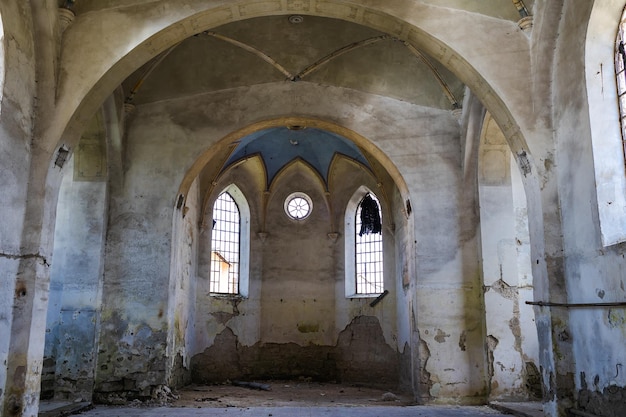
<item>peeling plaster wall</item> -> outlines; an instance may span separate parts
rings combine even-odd
[[[208,286],[209,236],[204,237],[198,278],[197,317],[197,353],[192,360],[192,374],[195,382],[220,382],[226,379],[282,378],[311,377],[320,380],[338,380],[386,386],[396,389],[399,384],[399,353],[396,332],[396,320],[393,227],[385,227],[387,288],[391,294],[375,307],[369,307],[372,298],[350,299],[345,298],[344,266],[343,218],[347,202],[360,185],[366,185],[371,189],[377,189],[377,181],[367,172],[342,159],[334,163],[330,175],[330,193],[325,195],[319,177],[303,164],[297,163],[280,174],[268,193],[264,192],[263,172],[256,158],[230,169],[213,188],[213,201],[226,186],[233,183],[241,189],[250,205],[253,230],[263,230],[267,235],[263,242],[253,233],[250,243],[252,257],[248,298],[209,295]],[[310,217],[300,222],[288,219],[283,208],[284,199],[295,190],[305,192],[312,198],[313,211]],[[268,199],[265,218],[262,209],[264,198]],[[338,232],[339,238],[335,240],[327,235],[331,232]],[[210,224],[211,212],[203,222]],[[390,215],[385,202],[385,216]],[[383,222],[394,222],[391,217]],[[410,387],[405,381],[403,389]]]
[[[532,276],[530,272],[529,243],[525,196],[518,169],[503,135],[493,120],[487,115],[483,132],[483,142],[480,148],[479,197],[480,203],[482,254],[488,356],[489,397],[493,399],[501,400],[541,398],[541,389],[538,379],[539,359],[533,308],[524,302],[533,299]]]
[[[0,280],[0,334],[4,335],[0,341],[0,407],[4,407],[6,399],[10,403],[22,394],[5,391],[13,385],[7,378],[13,378],[14,371],[13,366],[18,363],[10,352],[12,336],[16,329],[12,329],[16,292],[15,279],[28,256],[22,245],[22,235],[26,205],[30,158],[30,151],[33,127],[32,122],[35,92],[35,53],[32,24],[29,4],[21,2],[9,2],[0,6],[0,11],[3,24],[2,48],[4,52],[4,60],[0,67],[3,72],[3,77],[0,113],[0,177],[2,181],[2,197],[0,204]]]
[[[413,205],[412,199],[404,200],[396,189],[390,198],[391,206],[397,208],[391,212],[394,227],[395,267],[395,282],[396,320],[395,337],[398,351],[403,353],[400,360],[400,385],[412,388],[415,393],[414,381],[419,378],[419,367],[413,363],[413,349],[418,350],[412,347],[411,319],[410,306],[414,296],[415,280],[411,278],[415,276],[415,249]]]
[[[195,320],[195,296],[197,287],[196,280],[196,262],[198,242],[200,238],[197,225],[199,200],[197,183],[194,183],[186,197],[184,205],[174,213],[174,220],[172,236],[172,256],[170,270],[169,316],[170,332],[168,343],[168,359],[167,368],[168,375],[168,385],[175,387],[180,387],[190,382],[189,361],[188,362],[190,346],[193,341],[193,324]]]
[[[131,398],[151,396],[152,388],[167,383],[167,359],[169,330],[168,315],[172,222],[178,184],[175,174],[184,163],[179,157],[178,143],[185,143],[184,128],[172,126],[165,130],[154,130],[149,125],[143,126],[141,135],[131,128],[126,153],[127,163],[122,185],[111,190],[108,233],[106,246],[100,342],[96,383],[96,399],[100,401],[110,401],[110,393],[125,392]]]
[[[320,340],[320,344],[334,346],[339,334],[358,317],[377,317],[386,346],[403,356],[402,363],[408,363],[407,348],[417,348],[406,343],[414,339],[408,328],[408,317],[418,317],[416,330],[423,335],[424,350],[431,353],[426,361],[432,390],[425,395],[439,401],[456,400],[475,402],[484,399],[482,308],[476,253],[476,218],[472,213],[473,200],[460,195],[461,164],[458,123],[450,113],[339,88],[315,86],[304,82],[294,84],[275,83],[139,106],[129,128],[127,166],[123,188],[112,199],[110,232],[107,244],[101,347],[97,388],[99,392],[131,391],[138,395],[147,395],[150,387],[165,381],[165,349],[168,324],[158,310],[166,307],[170,273],[167,262],[170,254],[169,237],[177,187],[186,171],[197,156],[223,136],[248,123],[285,114],[314,115],[341,124],[371,139],[394,164],[410,186],[412,217],[400,230],[414,224],[417,258],[412,258],[413,243],[405,237],[394,238],[388,243],[404,254],[387,258],[393,281],[389,297],[373,310],[365,300],[345,300],[340,262],[336,264],[343,243],[329,241],[327,225],[301,238],[317,243],[322,251],[305,262],[324,256],[335,260],[323,267],[335,275],[322,292],[334,293],[334,304],[321,301],[322,307],[334,323],[334,328],[319,326],[330,333],[315,339],[308,333],[285,329],[285,320],[272,330],[264,320],[288,312],[274,305],[264,313],[263,302],[277,301],[260,280],[254,288],[254,276],[282,278],[276,263],[267,265],[268,257],[280,252],[281,221],[269,228],[266,243],[253,236],[251,253],[264,253],[263,259],[251,259],[250,298],[237,304],[217,299],[196,311],[194,340],[188,342],[196,355],[214,345],[217,337],[232,332],[242,350],[265,340],[282,345]],[[405,215],[405,203],[392,194],[392,219],[399,223]],[[246,190],[245,181],[238,185],[251,202],[260,201],[260,189]],[[321,191],[304,182],[319,206],[324,210]],[[200,261],[197,296],[207,293]],[[269,201],[274,213],[282,212],[282,196]],[[416,285],[405,289],[402,285],[403,276],[416,277]],[[315,306],[319,290],[313,287],[305,300]],[[318,307],[313,307],[301,317],[306,325]],[[333,211],[343,207],[338,198],[333,197]],[[394,301],[399,291],[406,291],[405,299]],[[342,224],[342,216],[335,211],[336,225]],[[397,315],[406,315],[400,327]],[[418,266],[415,273],[410,273],[414,261]],[[293,180],[303,174],[296,169]],[[253,234],[261,229],[252,227]]]
[[[583,43],[575,40],[585,38],[588,18],[593,4],[575,5],[566,3],[560,31],[564,39],[558,46],[556,58],[553,99],[557,150],[556,171],[559,181],[559,206],[562,214],[566,280],[562,286],[570,303],[620,302],[626,300],[624,244],[617,244],[606,247],[602,245],[596,194],[589,113],[587,94],[597,98],[598,91],[586,91]],[[578,408],[604,416],[624,415],[623,396],[626,379],[623,367],[626,362],[626,322],[624,309],[599,308],[569,309],[555,326],[560,342],[566,347],[571,345],[571,351],[556,349],[560,365],[557,376],[567,380],[566,388],[577,392]],[[615,89],[612,75],[605,75],[604,84],[590,86],[597,89]],[[610,6],[615,3],[594,2],[602,6]],[[602,62],[608,68],[614,67],[612,62]],[[621,147],[615,146],[613,153],[621,152]]]
[[[60,192],[55,230],[55,248],[51,270],[51,278],[46,329],[46,340],[42,381],[42,398],[50,398],[89,401],[92,394],[96,355],[98,315],[100,304],[100,297],[104,233],[106,225],[106,181],[73,181],[74,157],[67,165]]]
[[[411,192],[415,227],[416,259],[415,285],[410,300],[410,316],[415,337],[413,349],[418,349],[419,373],[418,394],[421,401],[447,403],[454,400],[466,403],[481,403],[485,401],[486,389],[484,334],[484,310],[478,258],[479,251],[477,230],[478,224],[474,187],[463,180],[459,125],[442,120],[429,124],[429,133],[417,142],[412,154],[406,154],[409,175],[405,176]]]
[[[413,215],[407,234],[396,241],[396,278],[403,278],[405,265],[414,281],[401,290],[397,279],[397,317],[398,344],[409,339],[422,398],[443,402],[459,395],[479,399],[485,389],[479,363],[487,355],[481,343],[494,340],[481,333],[482,312],[474,202],[463,193],[456,144],[446,140],[457,136],[452,118],[447,112],[430,110],[373,95],[303,83],[292,85],[277,83],[194,97],[172,113],[166,107],[177,102],[159,103],[140,109],[140,130],[131,131],[126,167],[115,173],[123,184],[113,192],[106,256],[103,313],[97,387],[100,393],[130,392],[132,396],[148,396],[153,386],[172,379],[171,366],[185,346],[203,347],[206,342],[185,327],[184,341],[175,330],[176,310],[186,311],[188,321],[196,321],[183,296],[193,288],[173,289],[170,268],[173,251],[184,247],[184,232],[171,241],[176,190],[184,173],[202,151],[232,130],[260,120],[292,114],[326,118],[368,136],[391,159],[410,187]],[[530,216],[536,296],[543,301],[602,302],[624,300],[624,244],[602,246],[602,231],[611,232],[605,242],[618,242],[623,226],[622,205],[609,198],[617,183],[593,176],[607,171],[594,166],[589,108],[613,108],[610,76],[611,58],[584,66],[586,25],[592,8],[607,4],[619,11],[624,3],[618,0],[590,2],[532,1],[538,17],[529,42],[511,20],[503,22],[473,13],[399,2],[371,2],[369,10],[328,1],[325,14],[361,22],[369,16],[373,26],[410,39],[450,67],[473,89],[500,121],[524,170]],[[135,1],[143,7],[98,14],[99,7],[123,6],[123,1],[111,0],[78,19],[64,37],[65,47],[52,44],[56,4],[48,2],[34,12],[28,2],[0,3],[4,31],[5,73],[0,112],[0,174],[3,180],[2,218],[0,224],[0,334],[11,336],[0,341],[0,399],[5,414],[35,413],[45,300],[48,288],[47,272],[54,212],[56,169],[45,179],[48,161],[63,139],[74,143],[87,116],[124,77],[170,44],[213,22],[214,13],[192,16],[211,1],[171,8],[171,2]],[[578,405],[588,411],[624,414],[618,402],[626,384],[623,373],[626,318],[621,309],[561,310],[537,307],[547,401],[569,407],[572,393],[578,392]],[[133,53],[133,46],[183,16],[191,18],[164,31]],[[140,12],[148,23],[117,28],[119,15],[127,19]],[[194,252],[181,250],[175,255],[183,266]],[[63,67],[55,68],[57,47],[63,50]],[[288,14],[295,2],[281,2],[278,11]],[[601,79],[585,86],[585,70]],[[253,4],[247,1],[223,10],[230,11]],[[443,20],[466,30],[449,31]],[[108,48],[92,48],[106,36]],[[417,24],[417,29],[396,19],[395,15]],[[390,331],[385,324],[380,328],[386,342]],[[33,12],[39,21],[37,32],[30,20]],[[432,300],[446,300],[444,312]],[[504,38],[509,49],[494,49]],[[55,92],[54,80],[59,74],[60,90]],[[79,106],[67,132],[63,129]],[[405,250],[411,253],[407,262],[401,259]],[[27,285],[16,289],[16,277]],[[597,207],[598,201],[618,208]],[[530,143],[531,153],[519,151]],[[42,43],[35,47],[34,33]],[[32,152],[37,162],[30,167]]]

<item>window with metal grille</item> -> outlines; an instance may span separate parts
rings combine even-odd
[[[240,237],[240,214],[238,206],[232,197],[228,192],[223,192],[216,200],[213,207],[213,220],[210,280],[210,292],[221,294],[239,294],[239,289]]]
[[[623,13],[618,29],[615,48],[615,66],[619,109],[623,151],[626,156],[626,44],[625,34],[626,26],[626,9]]]
[[[382,224],[382,215],[378,199],[372,194],[368,194],[362,199],[357,208],[355,222],[355,263],[356,294],[378,294],[382,293],[384,289],[383,274],[383,243],[381,230],[373,231],[369,227],[367,231],[362,232],[362,215],[363,204],[366,198],[370,197],[376,204],[375,208],[378,212],[378,216]]]

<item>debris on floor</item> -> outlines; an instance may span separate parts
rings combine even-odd
[[[268,391],[271,391],[271,386],[268,384],[254,382],[238,381],[234,380],[236,381],[232,381],[232,385],[252,389]]]
[[[310,380],[298,379],[300,380],[270,381],[256,381],[252,387],[247,383],[242,385],[229,381],[223,384],[209,385],[193,385],[177,390],[179,398],[169,404],[173,407],[258,407],[291,406],[359,406],[377,404],[383,406],[406,406],[415,404],[412,396],[399,393],[394,393],[387,389],[370,388],[354,384],[341,384],[333,382],[315,382]],[[271,390],[256,387],[265,386]]]

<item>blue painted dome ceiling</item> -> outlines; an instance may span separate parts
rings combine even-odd
[[[370,170],[372,169],[368,160],[359,148],[351,141],[337,134],[316,128],[302,128],[274,127],[255,132],[241,139],[222,168],[222,172],[242,161],[256,156],[260,157],[266,171],[268,187],[283,168],[294,161],[302,160],[318,173],[327,186],[330,167],[335,156],[339,155],[349,158]]]

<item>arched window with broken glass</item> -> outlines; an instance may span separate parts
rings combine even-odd
[[[367,193],[361,200],[357,208],[355,216],[355,293],[362,295],[370,294],[375,295],[384,292],[384,285],[382,223],[382,216],[378,199],[371,193]]]

